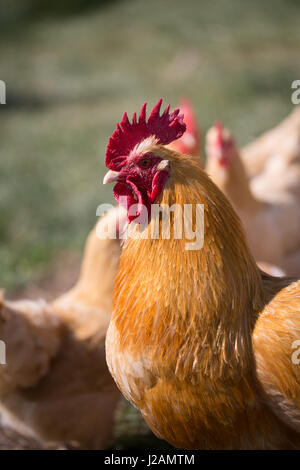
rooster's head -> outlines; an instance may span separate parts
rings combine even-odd
[[[162,100],[160,99],[153,109],[147,121],[146,118],[146,103],[142,106],[138,121],[135,112],[131,123],[126,112],[110,139],[106,151],[105,162],[109,170],[104,179],[103,183],[115,182],[114,197],[119,202],[125,203],[127,210],[133,205],[137,205],[137,210],[134,215],[127,214],[130,222],[139,216],[144,205],[149,212],[151,205],[156,202],[170,176],[169,160],[164,158],[164,146],[181,137],[186,130],[186,126],[183,121],[183,115],[179,114],[179,108],[169,113],[169,105],[160,116],[160,111]]]

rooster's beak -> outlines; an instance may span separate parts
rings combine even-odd
[[[103,184],[107,184],[109,183],[116,182],[118,181],[119,173],[120,172],[109,170],[104,177],[103,182]]]

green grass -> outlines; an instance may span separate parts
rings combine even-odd
[[[0,45],[0,78],[7,83],[7,105],[0,108],[0,286],[12,290],[40,275],[55,256],[64,250],[79,251],[94,220],[98,203],[112,201],[111,188],[102,188],[101,181],[105,170],[103,157],[107,140],[125,109],[131,113],[147,99],[152,106],[160,96],[174,107],[181,95],[187,95],[194,103],[200,121],[206,130],[216,118],[222,119],[235,133],[240,143],[244,143],[283,118],[292,108],[290,97],[292,80],[300,78],[300,5],[296,1],[276,0],[256,0],[246,3],[239,0],[218,1],[140,0],[124,0],[109,3],[74,15],[54,16],[41,15],[2,29]]]

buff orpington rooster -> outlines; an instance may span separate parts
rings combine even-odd
[[[281,165],[268,170],[249,182],[239,149],[231,133],[218,122],[207,132],[206,145],[207,159],[206,170],[214,182],[224,193],[233,205],[244,225],[249,245],[256,261],[270,264],[276,267],[271,269],[271,274],[280,270],[290,276],[300,276],[300,160],[284,166],[285,160],[280,159]]]
[[[110,318],[114,278],[116,274],[120,255],[120,241],[114,238],[113,227],[120,209],[113,209],[101,219],[90,234],[86,243],[79,279],[75,287],[51,303],[25,300],[15,301],[6,301],[2,298],[0,302],[0,337],[6,344],[6,365],[0,365],[0,405],[2,421],[19,432],[45,442],[51,442],[73,447],[80,447],[90,449],[102,449],[109,445],[112,435],[114,414],[120,395],[107,368],[104,349],[106,333]],[[100,233],[107,233],[107,238],[98,239]]]
[[[169,107],[160,115],[161,99],[146,120],[146,103],[142,108],[139,118],[135,114],[131,123],[126,113],[107,144],[106,164],[109,169],[103,183],[115,182],[114,197],[127,205],[129,226],[136,223],[145,207],[149,210],[154,203],[170,206],[177,204],[184,210],[184,204],[204,204],[204,243],[201,249],[186,249],[188,237],[175,238],[175,227],[181,217],[179,211],[172,219],[170,240],[163,236],[161,229],[158,238],[151,238],[149,233],[153,220],[133,238],[126,240],[116,280],[112,315],[106,339],[106,352],[109,368],[118,386],[126,398],[141,410],[143,416],[154,433],[178,448],[193,449],[262,449],[295,448],[300,446],[300,367],[292,362],[293,343],[300,338],[300,282],[287,279],[279,279],[263,274],[257,266],[249,250],[241,223],[230,203],[195,160],[164,147],[184,133],[186,127],[178,110],[169,113]],[[192,224],[196,228],[195,209]]]

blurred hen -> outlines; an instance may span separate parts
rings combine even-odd
[[[202,167],[204,166],[202,151],[201,144],[202,146],[202,132],[200,127],[197,121],[193,107],[189,100],[186,98],[182,98],[179,105],[180,111],[185,117],[186,131],[179,139],[171,142],[167,147],[181,153],[189,155],[198,159]]]
[[[252,178],[263,172],[266,166],[270,164],[269,160],[272,160],[274,156],[275,163],[278,158],[289,163],[295,159],[300,159],[300,106],[297,106],[282,122],[272,129],[266,132],[249,144],[242,148],[241,157],[245,167],[248,176]]]
[[[274,166],[274,155],[272,167],[267,165],[265,171],[249,183],[247,174],[242,161],[239,150],[230,132],[219,123],[208,131],[206,141],[207,161],[206,170],[213,180],[229,199],[239,215],[244,225],[250,248],[257,261],[274,265],[288,275],[295,276],[300,275],[300,159],[289,162],[278,154],[278,165]]]
[[[119,262],[120,250],[119,240],[108,238],[115,235],[112,231],[119,210],[113,210],[100,220],[89,236],[86,245],[79,279],[75,287],[50,304],[40,301],[9,301],[1,300],[0,311],[0,338],[6,343],[7,355],[7,364],[0,367],[0,402],[2,417],[6,423],[20,432],[43,440],[92,449],[104,449],[111,441],[115,407],[119,398],[119,393],[107,369],[104,346],[106,333],[110,318],[113,284]],[[108,227],[107,238],[100,240],[97,235],[98,230],[103,230]]]

